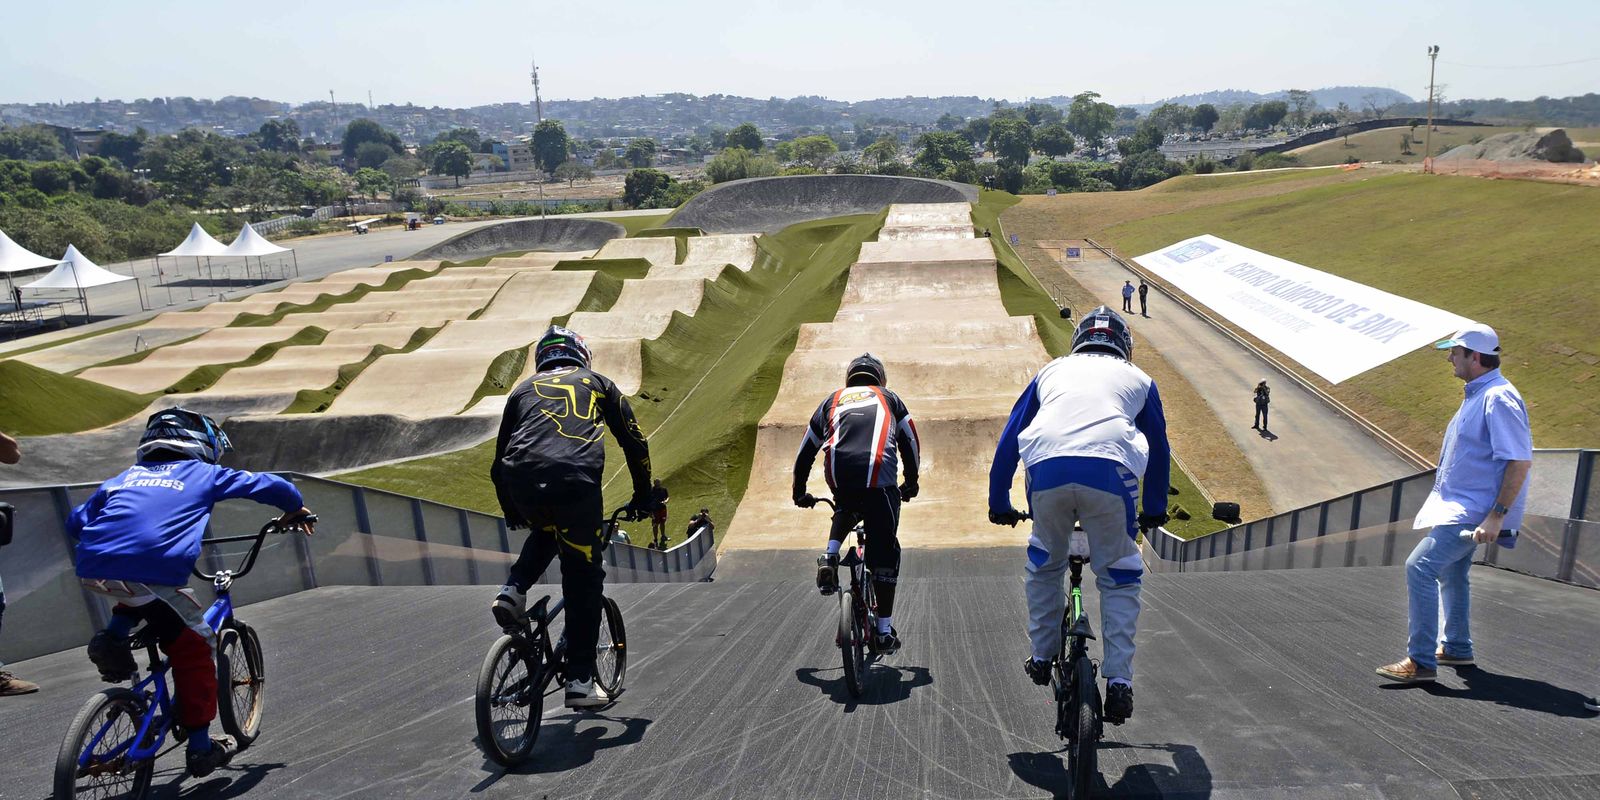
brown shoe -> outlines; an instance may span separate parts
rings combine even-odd
[[[1441,666],[1475,666],[1475,661],[1471,655],[1465,658],[1452,656],[1447,654],[1444,649],[1440,648],[1436,653],[1436,657],[1437,663]]]
[[[18,678],[6,671],[0,670],[0,696],[24,695],[34,693],[40,689],[38,685]]]
[[[1376,673],[1397,682],[1408,683],[1432,682],[1436,680],[1436,670],[1418,666],[1409,656],[1397,662],[1377,668]]]

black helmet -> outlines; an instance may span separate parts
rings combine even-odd
[[[196,459],[216,465],[225,453],[232,450],[231,442],[218,424],[208,416],[178,406],[154,413],[149,417],[136,452],[138,460],[146,460],[159,451],[165,451],[186,459]]]
[[[586,368],[591,364],[591,352],[580,335],[563,327],[551,325],[541,337],[536,348],[535,367],[541,371],[563,364]]]
[[[1133,345],[1128,325],[1118,313],[1102,305],[1085,315],[1076,327],[1071,350],[1074,354],[1085,351],[1111,353],[1131,362]]]
[[[846,385],[860,385],[867,384],[881,386],[886,386],[886,373],[883,363],[869,352],[857,357],[848,365],[846,381]]]

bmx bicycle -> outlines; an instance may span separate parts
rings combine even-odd
[[[1103,735],[1103,706],[1097,682],[1097,663],[1088,655],[1088,641],[1096,638],[1084,608],[1081,584],[1083,567],[1089,560],[1088,538],[1081,526],[1074,526],[1069,545],[1069,596],[1062,622],[1062,648],[1051,661],[1050,682],[1056,705],[1056,733],[1066,741],[1068,758],[1067,770],[1073,798],[1088,798],[1097,773],[1097,747]]]
[[[838,621],[835,639],[840,651],[847,690],[853,698],[860,698],[864,690],[866,673],[872,656],[879,655],[873,645],[878,623],[876,599],[870,572],[866,565],[866,543],[864,523],[858,519],[851,531],[856,543],[841,555],[838,566],[850,570],[850,579],[847,586],[835,579],[834,584],[840,587]],[[826,504],[836,515],[841,513],[830,498],[811,498],[817,503]]]
[[[150,791],[156,760],[182,745],[186,736],[176,721],[167,675],[170,664],[160,656],[156,639],[145,624],[130,637],[130,648],[148,654],[149,673],[142,681],[135,673],[132,686],[105,689],[89,699],[70,724],[57,757],[54,775],[54,798],[64,800],[78,796],[144,798]],[[301,531],[318,519],[312,515],[289,522],[271,519],[257,533],[202,539],[203,545],[248,541],[252,543],[237,570],[224,569],[210,575],[195,567],[194,575],[213,584],[216,600],[204,614],[205,623],[217,634],[218,720],[225,733],[234,738],[241,751],[259,737],[266,677],[260,639],[253,628],[235,617],[231,593],[232,583],[252,571],[266,535]],[[177,740],[169,747],[165,746],[169,733]]]
[[[541,597],[517,623],[504,628],[504,634],[491,645],[478,675],[475,694],[475,717],[480,746],[494,762],[512,769],[528,759],[537,740],[542,721],[545,698],[562,689],[567,680],[567,639],[564,632],[552,646],[550,627],[564,609],[565,599],[557,599],[552,606],[550,594]],[[623,618],[615,601],[605,596],[601,608],[601,620],[593,680],[614,700],[621,693],[626,670],[627,656]],[[618,519],[626,510],[625,506],[613,512],[602,528],[602,542],[609,542],[618,528]]]

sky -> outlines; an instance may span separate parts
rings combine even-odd
[[[812,0],[782,3],[706,0],[608,0],[604,2],[469,0],[238,3],[188,0],[42,2],[38,0],[0,0],[6,34],[0,48],[0,103],[242,95],[297,103],[334,97],[346,102],[405,103],[458,107],[530,100],[529,58],[537,56],[545,99],[581,99],[679,92],[760,97],[818,95],[845,101],[913,95],[973,95],[1017,100],[1094,90],[1113,103],[1151,102],[1182,94],[1229,88],[1259,91],[1344,85],[1383,85],[1423,99],[1428,91],[1428,45],[1439,45],[1438,78],[1448,99],[1558,97],[1600,91],[1600,1],[1546,0],[1534,18],[1498,23],[1520,13],[1503,0],[1314,3],[1302,8],[1283,2],[964,0]]]

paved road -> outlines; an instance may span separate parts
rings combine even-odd
[[[730,553],[713,583],[612,586],[627,619],[630,656],[627,691],[604,713],[577,715],[551,708],[532,763],[510,775],[487,763],[475,745],[470,693],[482,654],[495,635],[487,613],[489,587],[329,587],[258,604],[241,611],[264,635],[272,678],[262,739],[190,797],[781,798],[1001,798],[1066,796],[1063,759],[1046,693],[1023,678],[1021,551],[1017,549],[910,551],[896,617],[907,647],[871,672],[869,693],[858,703],[847,698],[831,640],[833,604],[808,587],[811,553]],[[1579,693],[1594,688],[1591,643],[1600,633],[1594,592],[1490,569],[1474,572],[1474,612],[1482,669],[1448,670],[1436,688],[1386,689],[1371,668],[1399,656],[1404,638],[1403,577],[1396,567],[1149,576],[1139,639],[1137,715],[1127,726],[1107,729],[1101,796],[1212,798],[1592,798],[1600,795],[1600,740]],[[77,706],[100,685],[80,652],[66,652],[10,666],[47,686],[39,695],[0,699],[0,798],[45,797],[60,736]],[[178,796],[177,758],[169,755],[158,775],[156,797]]]
[[[1187,379],[1214,410],[1263,483],[1273,508],[1282,512],[1416,473],[1417,469],[1378,442],[1356,424],[1194,314],[1155,290],[1150,293],[1150,318],[1129,317],[1136,339],[1154,347]],[[1084,260],[1061,268],[1112,309],[1120,309],[1123,281],[1138,278],[1119,263],[1089,248],[1084,248]],[[1267,380],[1272,390],[1269,425],[1276,438],[1264,437],[1244,423],[1253,420],[1253,389],[1260,380]]]

